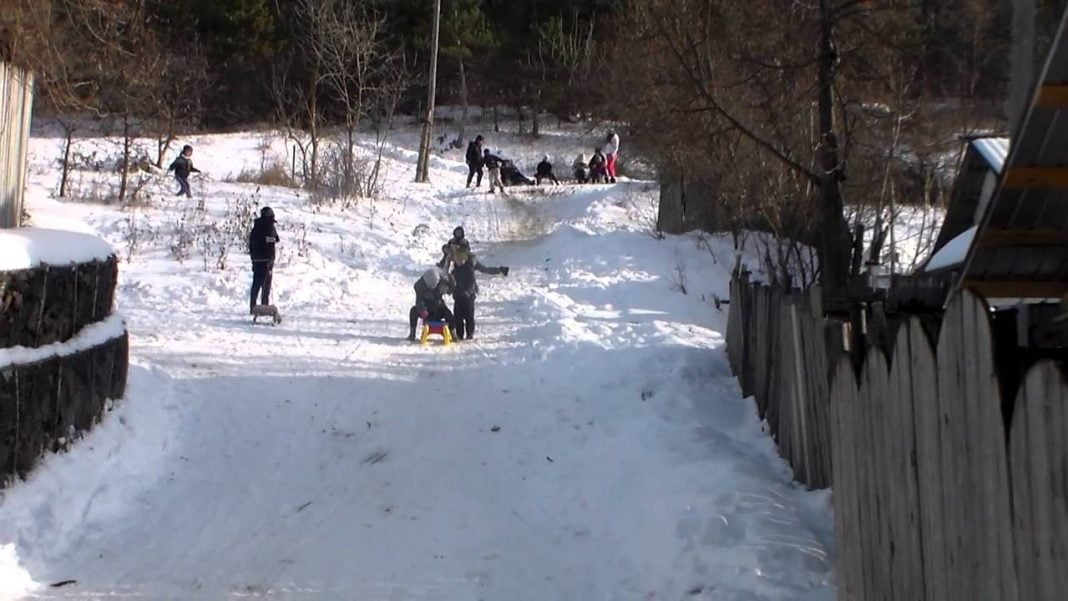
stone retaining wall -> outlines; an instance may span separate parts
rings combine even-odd
[[[14,475],[25,477],[43,454],[61,450],[74,439],[100,421],[109,406],[109,400],[123,398],[128,368],[128,338],[125,333],[120,337],[73,355],[57,357],[35,363],[0,369],[0,482],[9,480]]]
[[[28,363],[0,364],[0,489],[16,477],[25,477],[44,454],[62,450],[101,420],[113,401],[124,397],[128,370],[128,334],[124,332],[90,348],[71,352],[71,347],[45,358]],[[110,316],[117,283],[117,260],[112,256],[107,259],[64,266],[48,265],[0,273],[0,349],[19,347],[32,349],[55,343],[61,345],[71,342],[86,326],[104,321]]]
[[[61,266],[42,265],[38,268],[0,272],[0,348],[19,346],[33,348],[56,342],[68,340],[85,326],[103,320],[110,314],[114,299],[118,272],[116,258],[107,260]]]

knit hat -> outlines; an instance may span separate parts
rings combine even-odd
[[[436,266],[427,270],[422,277],[423,281],[431,288],[435,288],[439,284],[441,277],[441,271]]]

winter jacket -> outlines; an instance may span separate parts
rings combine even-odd
[[[466,153],[466,162],[469,166],[478,167],[483,164],[483,151],[480,143],[473,141],[469,143]]]
[[[454,298],[461,297],[474,298],[478,292],[478,287],[475,272],[477,271],[489,275],[501,274],[506,276],[508,272],[508,267],[487,267],[482,265],[473,254],[465,263],[456,265],[453,269],[453,276],[455,280]]]
[[[275,246],[279,239],[273,218],[260,216],[254,220],[254,224],[249,236],[249,252],[253,262],[273,262],[275,258]]]
[[[603,169],[606,164],[606,159],[604,155],[599,151],[593,154],[589,162],[589,169],[594,170],[599,168]]]
[[[572,170],[584,170],[589,169],[584,156],[585,155],[579,154],[576,158],[572,165]]]
[[[440,307],[446,306],[443,297],[452,291],[450,276],[442,268],[434,267],[423,274],[415,284],[414,288],[416,295],[415,309],[417,314],[426,311],[434,315]]]
[[[447,271],[451,260],[450,246],[462,244],[468,244],[466,240],[453,237],[448,240],[448,241],[443,247],[443,256],[436,265],[441,268]]]
[[[503,163],[503,159],[492,154],[485,154],[483,157],[483,164],[486,168],[491,169],[499,169]]]
[[[170,171],[174,171],[176,176],[183,178],[188,178],[191,173],[194,172],[201,172],[193,166],[191,159],[183,155],[179,155],[167,170]]]
[[[544,160],[536,165],[536,175],[539,177],[547,177],[552,176],[552,172],[553,168],[551,163]]]
[[[619,152],[620,140],[618,134],[613,133],[612,135],[607,138],[607,142],[604,148],[604,153],[607,155],[616,154]]]

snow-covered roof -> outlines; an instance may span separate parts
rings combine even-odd
[[[973,226],[953,238],[938,250],[928,261],[923,270],[929,272],[934,271],[962,263],[965,258],[973,240],[977,230],[977,226]]]
[[[972,141],[973,145],[995,172],[1000,174],[1008,155],[1009,147],[1009,138],[979,138]]]
[[[32,268],[42,264],[59,265],[105,260],[114,253],[112,247],[101,238],[87,234],[69,231],[38,228],[18,228],[14,229],[0,229],[0,271],[8,271]]]

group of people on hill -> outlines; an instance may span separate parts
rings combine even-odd
[[[515,166],[513,162],[499,157],[483,146],[484,140],[483,135],[478,135],[468,144],[465,159],[469,169],[466,186],[470,188],[474,180],[476,188],[481,186],[484,167],[488,172],[490,194],[499,189],[503,192],[504,185],[540,185],[544,180],[557,185],[561,183],[555,175],[551,158],[547,153],[536,167],[535,177],[533,181],[522,174]],[[588,161],[582,152],[576,157],[571,166],[574,180],[579,183],[616,183],[620,138],[614,130],[608,130],[603,146],[597,146]]]
[[[474,338],[476,323],[475,312],[476,298],[479,292],[476,273],[508,276],[510,268],[506,266],[485,266],[472,251],[462,226],[453,229],[453,236],[442,248],[442,258],[413,284],[416,300],[409,312],[409,341],[417,340],[416,331],[420,320],[445,322],[454,340],[470,340]],[[276,226],[275,214],[271,207],[263,207],[254,222],[249,235],[248,246],[252,268],[252,282],[249,300],[249,314],[256,314],[257,301],[264,306],[269,306],[276,246],[280,241]],[[445,300],[445,294],[454,297],[451,311]]]
[[[462,226],[458,226],[453,231],[452,237],[442,248],[443,257],[414,283],[416,300],[409,312],[409,341],[417,341],[416,330],[420,321],[445,321],[454,340],[472,340],[475,332],[475,301],[479,291],[475,273],[508,276],[510,268],[506,266],[492,267],[483,265],[473,253]],[[444,298],[447,294],[453,296],[453,307],[451,312]]]
[[[609,130],[605,139],[605,144],[595,148],[588,162],[584,154],[580,153],[572,164],[572,168],[575,180],[581,183],[616,183],[618,157],[620,145],[619,135],[614,130]]]

